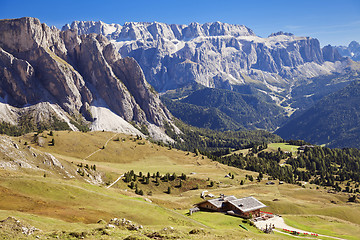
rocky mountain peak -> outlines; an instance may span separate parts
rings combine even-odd
[[[360,44],[358,42],[354,41],[352,41],[349,45],[348,47],[352,50],[360,50]]]
[[[337,46],[335,47],[341,56],[350,58],[351,59],[355,61],[360,61],[360,45],[358,42],[354,41],[353,41],[347,46]]]
[[[62,40],[57,37],[60,31],[57,29],[52,29],[45,24],[40,23],[40,21],[35,18],[25,17],[20,19],[8,20],[0,20],[0,29],[1,47],[5,50],[13,52],[25,52],[33,50],[39,48],[39,47],[52,48],[60,54],[64,54],[66,50],[63,46]]]
[[[78,31],[85,32],[89,30],[102,32],[109,27],[100,22],[77,22],[71,25],[80,29],[61,31],[57,29],[52,29],[35,18],[23,18],[11,20],[0,20],[0,76],[2,80],[0,84],[0,96],[13,106],[22,107],[26,104],[32,105],[44,102],[60,105],[60,113],[67,117],[82,115],[91,121],[102,121],[103,115],[99,113],[105,108],[109,110],[111,116],[124,119],[149,128],[163,139],[167,136],[160,133],[164,123],[172,123],[171,117],[167,109],[162,105],[158,95],[147,82],[141,68],[133,58],[122,58],[115,48],[105,36],[95,33],[84,35],[78,35]],[[108,129],[102,125],[104,130],[117,130],[115,129]],[[106,120],[112,122],[111,118]]]
[[[342,58],[343,57],[339,54],[338,50],[330,45],[328,45],[322,48],[322,49],[324,60],[327,61],[333,62],[337,60]]]

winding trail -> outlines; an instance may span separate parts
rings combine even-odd
[[[102,150],[104,150],[100,148],[100,149],[97,150],[92,153],[83,159],[84,160],[88,159],[89,158],[93,155]],[[116,133],[111,137],[109,138],[103,146],[106,147],[109,141],[115,137],[115,136],[119,134],[120,133]]]
[[[111,187],[119,181],[124,175],[123,173],[122,175],[111,184],[105,188],[110,188]]]
[[[122,175],[117,178],[113,183],[106,187],[106,188],[110,188],[111,187],[119,181],[124,175],[123,173]],[[85,160],[91,157],[91,156],[104,149],[104,148],[100,149],[99,149],[95,151],[83,159],[83,160],[87,161]],[[119,134],[120,133],[115,133],[113,136],[108,139],[107,140],[103,146],[106,147],[109,141]]]

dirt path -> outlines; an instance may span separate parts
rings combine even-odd
[[[105,188],[109,188],[118,182],[124,175],[123,173],[122,175],[111,184]]]
[[[276,230],[279,229],[286,229],[291,231],[295,231],[303,234],[304,233],[308,233],[309,237],[312,237],[311,234],[316,234],[315,232],[311,232],[298,229],[290,226],[286,224],[283,218],[279,216],[274,216],[274,217],[264,221],[260,221],[254,222],[257,228],[261,229],[265,229],[267,225],[268,226],[270,225],[272,226],[273,225],[278,229],[274,229],[274,231],[284,234],[290,235],[294,237],[298,237],[297,236],[283,232],[280,230]],[[335,239],[340,240],[344,240],[346,239],[336,237],[319,234],[318,235],[319,237],[323,237]]]
[[[89,158],[93,155],[102,150],[104,149],[99,149],[95,151],[83,159],[84,160],[88,159]],[[115,137],[115,136],[119,134],[120,133],[117,133],[115,134],[106,141],[106,143],[102,146],[106,147],[109,141]]]

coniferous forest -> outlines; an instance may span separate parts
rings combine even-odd
[[[360,150],[353,148],[334,149],[318,146],[314,146],[309,143],[302,140],[291,140],[285,141],[278,136],[265,131],[227,131],[223,132],[206,129],[194,128],[180,122],[176,122],[183,134],[175,135],[172,129],[168,125],[167,134],[178,140],[172,147],[187,151],[190,151],[197,155],[201,154],[206,156],[215,161],[228,165],[251,171],[257,172],[261,178],[265,173],[272,179],[300,185],[304,182],[309,182],[315,184],[332,188],[334,191],[359,192],[360,174]],[[295,154],[279,149],[276,151],[265,151],[268,147],[268,143],[285,142],[291,145],[302,146],[307,146],[302,150],[298,150]],[[250,149],[249,153],[245,155],[243,154],[231,153],[240,149]]]
[[[360,174],[360,150],[347,148],[343,149],[333,149],[322,147],[306,147],[305,150],[297,152],[297,156],[293,156],[292,153],[285,152],[280,149],[276,152],[260,152],[256,155],[253,153],[262,146],[252,147],[251,153],[245,156],[241,154],[235,154],[224,156],[217,156],[210,152],[201,152],[210,158],[224,164],[268,175],[273,179],[277,179],[288,183],[299,184],[302,182],[308,182],[323,186],[327,186],[332,188],[337,191],[355,192],[359,192]],[[347,184],[345,188],[340,186],[345,180]],[[281,160],[285,163],[280,164]]]

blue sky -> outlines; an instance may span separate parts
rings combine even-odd
[[[0,0],[0,18],[16,18],[26,16],[35,17],[49,25],[54,25],[59,28],[65,24],[70,23],[74,20],[85,20],[102,21],[108,23],[121,23],[134,21],[147,22],[155,21],[168,23],[187,24],[194,22],[203,23],[217,21],[245,25],[253,30],[257,35],[265,37],[274,32],[281,31],[291,32],[300,36],[311,36],[319,39],[322,46],[329,44],[334,45],[347,45],[353,40],[360,42],[360,0],[300,0],[296,1],[286,0],[255,0],[251,1],[233,0],[206,0],[161,0],[157,1],[145,0],[83,1],[71,0],[53,1],[49,0],[45,1],[13,0]]]

